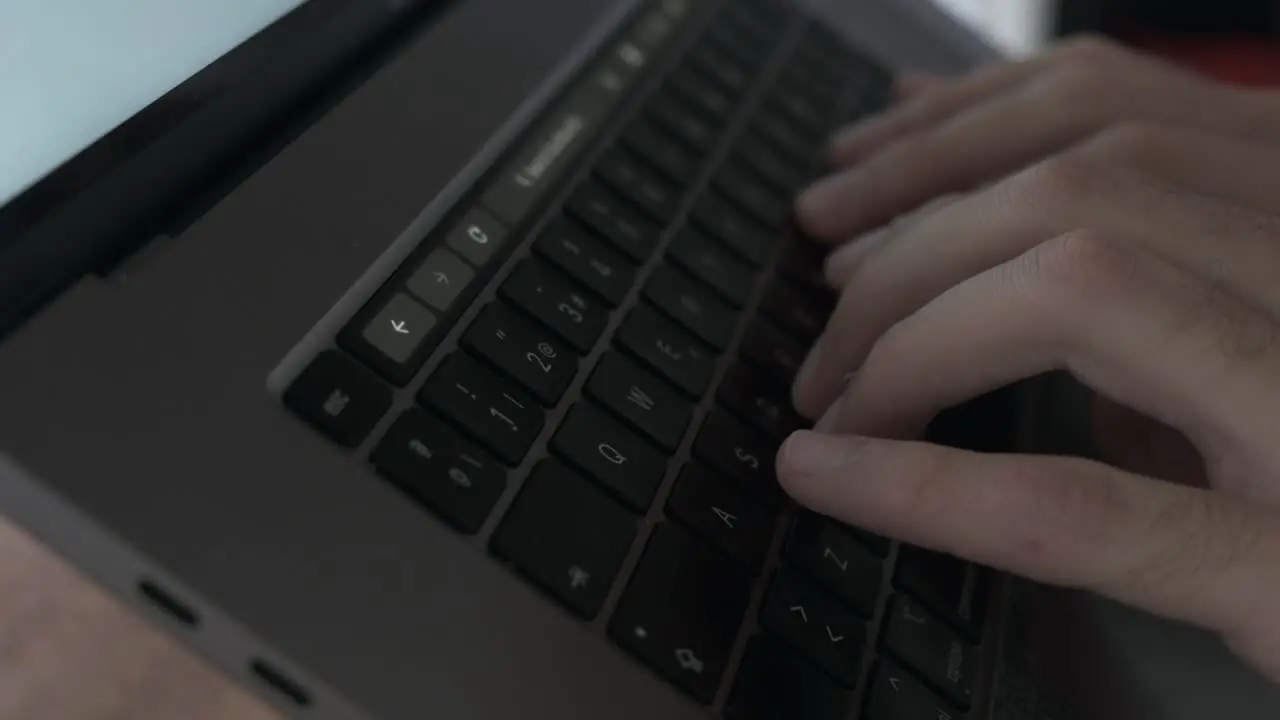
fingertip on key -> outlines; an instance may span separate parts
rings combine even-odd
[[[848,194],[846,187],[848,180],[839,175],[831,175],[817,181],[801,192],[796,199],[795,210],[796,219],[802,229],[816,240],[830,242],[838,236],[841,206]]]
[[[845,467],[859,450],[865,447],[868,441],[861,437],[850,435],[837,436],[814,431],[801,430],[790,436],[779,451],[778,460],[779,478],[789,492],[804,492],[806,478],[821,476]]]

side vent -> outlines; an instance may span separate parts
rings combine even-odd
[[[282,672],[260,659],[253,659],[250,664],[251,673],[298,707],[309,707],[311,703],[310,695],[301,685],[288,677]]]
[[[181,624],[189,628],[196,628],[199,624],[199,617],[196,611],[173,594],[152,581],[147,579],[143,579],[138,582],[137,589],[140,595],[152,605]]]

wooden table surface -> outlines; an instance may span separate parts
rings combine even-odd
[[[0,720],[281,720],[279,716],[131,611],[0,516]]]

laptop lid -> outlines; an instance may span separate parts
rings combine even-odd
[[[393,47],[396,33],[417,24],[411,21],[446,4],[441,0],[262,0],[251,3],[144,0],[105,4],[84,0],[0,4],[0,94],[6,110],[0,114],[0,335],[15,326],[39,304],[82,275],[109,265],[156,235],[165,234],[207,194],[217,195],[214,179],[266,155],[292,124],[332,103],[346,85],[335,81],[335,72],[355,80]]]

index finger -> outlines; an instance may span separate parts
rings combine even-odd
[[[1226,632],[1247,631],[1242,626],[1280,597],[1280,574],[1269,558],[1280,552],[1280,528],[1273,513],[1230,502],[1205,491],[1153,480],[1080,459],[1006,455],[985,455],[925,444],[800,432],[790,438],[778,454],[779,481],[798,502],[820,513],[911,544],[960,557],[1041,582],[1090,590],[1171,618]]]

